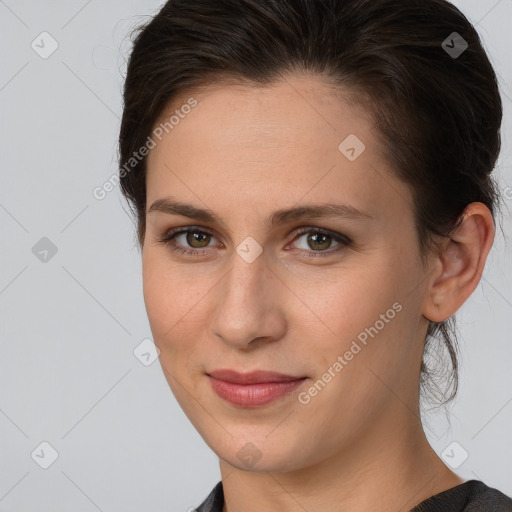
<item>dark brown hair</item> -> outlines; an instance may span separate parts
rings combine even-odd
[[[363,106],[371,114],[382,143],[382,152],[398,178],[409,185],[414,199],[412,207],[423,261],[436,244],[457,227],[466,206],[472,202],[481,202],[489,208],[494,219],[500,205],[497,187],[491,176],[499,154],[502,107],[496,75],[474,27],[456,7],[442,0],[169,0],[150,21],[136,29],[124,87],[124,108],[119,139],[121,167],[145,144],[162,112],[178,93],[231,78],[255,86],[269,85],[295,72],[317,75]],[[430,322],[421,369],[421,389],[438,402],[449,403],[458,390],[457,338],[453,316],[444,322]],[[136,218],[139,247],[144,244],[146,200],[146,158],[139,158],[130,168],[120,167],[120,186]],[[450,359],[451,367],[444,392],[436,383],[435,372],[447,366],[429,363],[439,352],[428,353],[429,343],[440,338]],[[468,47],[458,55],[449,51],[460,47],[463,40]]]

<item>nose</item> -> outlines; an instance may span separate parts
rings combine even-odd
[[[281,338],[286,330],[286,321],[283,309],[284,301],[280,300],[284,286],[275,273],[267,264],[263,253],[255,261],[248,263],[237,254],[233,255],[230,269],[216,288],[214,299],[217,303],[211,323],[211,331],[227,345],[241,349],[251,349],[258,345],[275,341]]]

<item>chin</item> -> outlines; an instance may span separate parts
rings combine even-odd
[[[242,434],[238,435],[230,428],[225,429],[231,433],[231,438],[225,431],[221,438],[201,434],[207,444],[221,460],[240,470],[252,472],[267,472],[278,473],[302,469],[307,462],[305,458],[308,452],[304,453],[304,446],[308,439],[296,438],[292,432],[282,432],[281,436],[277,436],[273,439],[267,434],[273,430],[262,426],[262,433]]]

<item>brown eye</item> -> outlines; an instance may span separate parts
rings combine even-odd
[[[205,256],[212,246],[211,242],[216,239],[213,235],[201,229],[198,229],[191,227],[183,229],[178,228],[170,231],[156,241],[158,242],[167,245],[172,251],[189,256]]]
[[[342,234],[319,228],[308,227],[310,228],[301,229],[294,237],[293,244],[299,252],[306,257],[313,258],[325,256],[326,257],[341,253],[343,249],[352,245],[352,240]]]
[[[186,241],[189,246],[195,248],[202,248],[208,246],[212,236],[207,233],[199,231],[187,231],[186,237]]]
[[[326,234],[317,232],[315,233],[309,233],[307,238],[307,242],[309,247],[314,250],[324,250],[329,248],[332,242],[332,237]]]

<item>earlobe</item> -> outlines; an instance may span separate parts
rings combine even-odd
[[[443,242],[435,261],[436,268],[431,277],[426,294],[422,315],[432,321],[441,322],[452,316],[470,296],[480,281],[488,254],[492,246],[494,235],[494,224],[490,210],[482,203],[477,202],[469,204],[464,211],[460,225],[451,233],[450,238]]]

